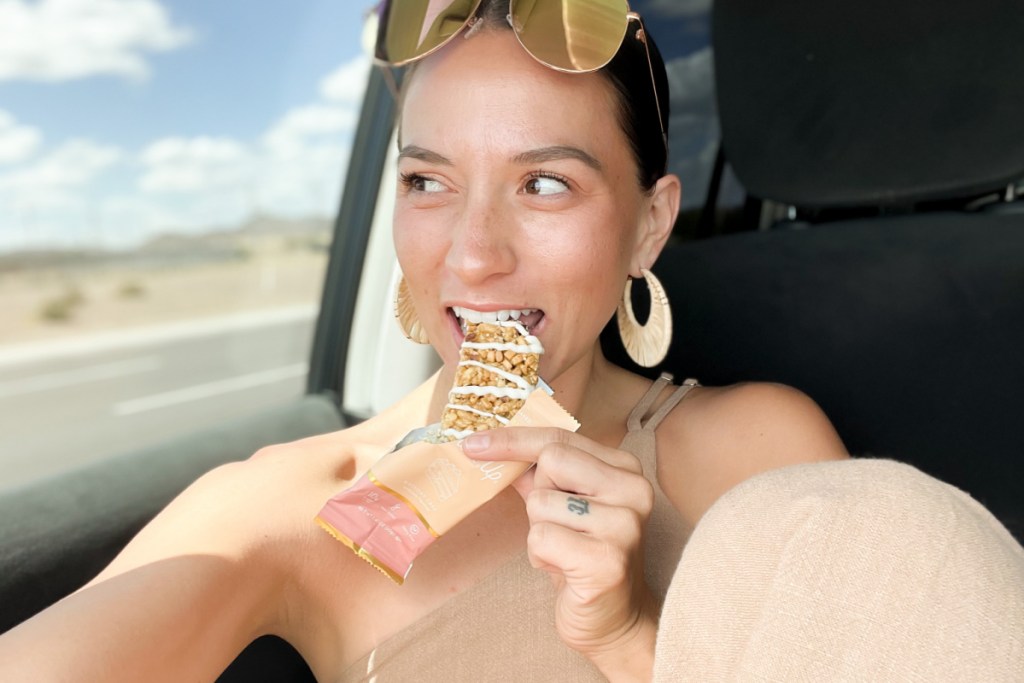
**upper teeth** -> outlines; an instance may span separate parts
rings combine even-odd
[[[500,321],[504,322],[510,319],[518,320],[522,317],[532,313],[537,309],[512,309],[484,312],[456,306],[452,308],[456,316],[465,322],[476,324],[484,322],[493,323]]]

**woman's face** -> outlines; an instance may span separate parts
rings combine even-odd
[[[637,171],[627,140],[618,123],[613,89],[601,75],[560,74],[537,63],[519,46],[511,32],[490,30],[456,41],[418,66],[407,91],[401,115],[399,174],[394,229],[396,250],[422,324],[445,363],[455,365],[463,335],[459,318],[517,315],[545,345],[540,374],[551,382],[572,366],[589,367],[599,332],[613,314],[628,274],[652,263],[653,256],[639,253],[643,220],[650,200],[636,182]]]

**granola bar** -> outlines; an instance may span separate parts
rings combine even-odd
[[[515,320],[493,323],[469,323],[460,352],[460,360],[453,387],[441,419],[442,435],[450,439],[459,439],[471,433],[505,425],[522,406],[530,392],[537,386],[539,357],[543,350],[540,341]]]

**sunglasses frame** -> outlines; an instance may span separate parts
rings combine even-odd
[[[631,9],[628,0],[626,0],[626,30],[623,34],[622,41],[626,41],[629,31],[629,24],[634,21],[639,25],[633,37],[643,45],[647,62],[661,136],[667,153],[668,149],[667,131],[663,119],[645,26],[640,15]],[[394,61],[381,58],[377,56],[376,44],[374,50],[374,61],[380,64],[395,67],[403,67],[429,56],[447,45],[457,36],[465,32],[469,35],[479,20],[478,12],[483,0],[475,0],[462,26],[437,45],[424,52],[402,60]],[[524,44],[519,30],[515,27],[512,16],[514,0],[509,0],[509,11],[506,18],[517,40],[526,53],[539,63],[551,69],[562,73],[575,74],[593,73],[605,67],[614,58],[614,54],[604,63],[590,69],[570,69],[551,64],[539,58]],[[376,43],[380,42],[379,36],[385,29],[385,22],[381,21],[378,30],[378,38]],[[377,6],[378,17],[385,3],[383,0]],[[615,54],[621,49],[621,42]]]

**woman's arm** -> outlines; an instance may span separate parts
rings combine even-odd
[[[760,473],[794,464],[845,459],[850,456],[827,416],[811,398],[794,388],[774,383],[744,383],[722,387],[703,387],[692,392],[684,401],[684,405],[670,413],[658,431],[658,482],[691,530],[715,501],[736,485]]]
[[[356,472],[359,448],[338,435],[327,435],[263,450],[248,461],[221,466],[201,477],[152,520],[95,579],[73,594],[0,637],[0,680],[37,680],[170,681],[215,679],[243,648],[257,636],[271,632],[290,638],[295,600],[295,579],[308,555],[311,540],[323,536],[312,520],[321,503]]]
[[[256,492],[268,490],[268,466],[251,461],[223,466],[203,476],[170,504],[132,540],[107,568],[87,585],[0,637],[0,680],[102,680],[106,681],[213,680],[251,640],[274,626],[278,602],[273,566],[260,560],[267,550],[247,518],[260,508]]]
[[[0,637],[0,679],[12,681],[149,681],[214,680],[243,648],[261,632],[261,601],[267,591],[235,562],[208,556],[186,556],[155,562],[89,585]]]
[[[270,633],[286,638],[303,652],[333,663],[340,649],[341,625],[328,620],[322,600],[314,600],[316,615],[306,613],[311,596],[322,598],[316,591],[350,578],[342,566],[347,559],[363,571],[368,566],[323,533],[312,520],[325,500],[345,486],[420,419],[433,387],[433,378],[377,417],[346,430],[263,449],[247,461],[221,466],[199,478],[138,533],[109,566],[84,587],[0,637],[0,681],[43,680],[161,681],[214,680],[255,637]]]

